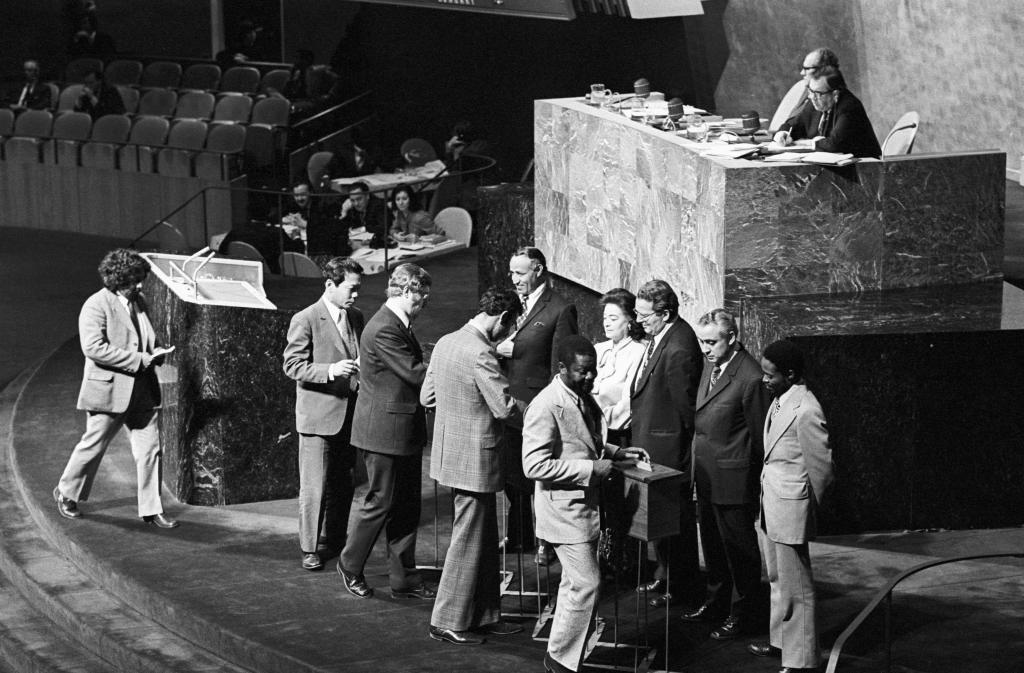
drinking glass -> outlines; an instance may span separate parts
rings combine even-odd
[[[591,85],[591,103],[595,105],[600,105],[604,103],[606,96],[606,89],[604,83],[596,83]]]

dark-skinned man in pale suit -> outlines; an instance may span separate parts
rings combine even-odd
[[[436,408],[430,469],[430,476],[453,491],[454,511],[452,534],[430,622],[429,637],[458,645],[482,644],[484,635],[509,635],[523,630],[520,625],[500,621],[501,614],[496,493],[504,487],[502,421],[521,420],[515,400],[510,396],[508,381],[502,373],[493,344],[512,326],[521,309],[521,302],[512,290],[490,289],[481,296],[478,314],[460,329],[441,338],[435,345],[419,399],[426,408]]]
[[[748,650],[758,656],[781,656],[784,673],[819,670],[820,656],[817,634],[816,601],[808,544],[816,536],[817,514],[823,497],[833,478],[833,466],[826,422],[820,403],[804,382],[804,358],[799,348],[790,341],[778,341],[765,348],[761,361],[764,383],[774,399],[764,426],[764,464],[761,476],[760,517],[759,534],[771,591],[770,641],[766,643],[750,643]]]
[[[358,343],[364,324],[363,314],[354,305],[360,289],[363,269],[358,263],[348,258],[336,257],[324,266],[325,288],[322,298],[293,316],[289,327],[283,359],[284,373],[296,381],[296,428],[299,435],[299,538],[303,569],[311,571],[323,569],[323,559],[316,553],[322,529],[328,556],[344,547],[347,522],[354,490],[353,472],[355,453],[350,440],[358,377]]]

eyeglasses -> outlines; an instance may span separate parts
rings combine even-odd
[[[654,311],[647,313],[642,313],[638,311],[636,313],[636,319],[638,323],[643,323],[652,316],[660,312],[658,311]]]
[[[813,96],[824,96],[830,94],[835,90],[818,91],[808,88],[808,95]]]

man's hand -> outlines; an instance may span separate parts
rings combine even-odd
[[[150,368],[154,363],[154,356],[151,354],[143,352],[141,355],[141,363],[140,370],[145,370]]]
[[[612,458],[616,463],[625,462],[629,462],[634,464],[639,461],[650,462],[650,457],[648,453],[645,449],[638,447],[621,447],[614,453]]]
[[[789,132],[783,130],[776,133],[773,139],[775,143],[781,146],[787,146],[791,145],[793,141]]]
[[[513,357],[514,343],[511,339],[506,339],[498,344],[496,347],[496,352],[501,356],[507,358]]]
[[[341,207],[341,212],[340,217],[344,218],[353,207],[353,204],[350,198],[346,198]]]
[[[335,378],[340,377],[348,378],[358,373],[359,367],[356,360],[348,359],[343,359],[331,364],[329,370],[330,375]]]
[[[611,473],[613,466],[612,460],[602,459],[593,462],[593,475],[596,479],[601,480],[605,478]]]

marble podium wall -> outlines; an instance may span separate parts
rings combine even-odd
[[[979,281],[1001,278],[1006,155],[995,151],[908,157],[885,161],[867,160],[839,169],[797,164],[775,164],[701,156],[699,145],[571,99],[535,101],[535,242],[547,252],[553,273],[597,291],[619,286],[635,288],[652,277],[665,278],[680,294],[682,316],[692,320],[713,306],[731,305],[748,296],[844,292]]]

